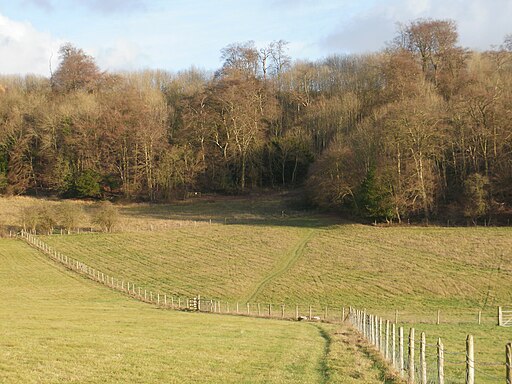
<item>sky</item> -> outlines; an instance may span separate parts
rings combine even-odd
[[[252,40],[260,49],[276,39],[288,41],[288,54],[295,60],[318,60],[333,54],[365,53],[381,50],[396,35],[397,23],[406,23],[420,18],[451,19],[457,23],[459,34],[459,44],[465,47],[483,51],[502,43],[505,35],[512,33],[512,0],[0,0],[0,74],[36,74],[46,76],[58,66],[58,49],[62,44],[69,42],[94,57],[101,69],[112,72],[128,70],[161,69],[175,72],[193,67],[208,70],[218,69],[221,65],[220,50],[230,44]]]

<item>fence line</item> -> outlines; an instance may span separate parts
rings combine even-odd
[[[102,272],[78,260],[58,252],[33,234],[22,230],[16,236],[67,268],[112,289],[126,294],[135,299],[161,307],[172,309],[245,316],[330,322],[342,322],[347,320],[373,345],[386,361],[390,363],[402,378],[407,378],[409,384],[447,383],[445,366],[465,366],[464,384],[475,384],[475,372],[494,382],[501,382],[500,378],[485,371],[486,367],[503,368],[506,384],[512,384],[512,343],[506,344],[505,362],[475,362],[473,337],[469,334],[466,341],[466,351],[447,351],[439,338],[435,344],[426,344],[426,336],[423,332],[417,341],[414,328],[409,329],[408,341],[404,335],[404,328],[397,325],[398,311],[394,313],[395,323],[366,312],[349,307],[347,312],[343,306],[334,306],[292,305],[265,303],[231,303],[226,301],[198,296],[190,297],[156,292]],[[498,307],[498,325],[503,325],[509,312]],[[457,382],[460,378],[450,378],[450,383]],[[435,355],[426,352],[435,348]],[[438,324],[440,315],[438,310],[437,319]],[[404,346],[407,350],[407,358],[404,352]]]
[[[344,307],[328,305],[320,306],[298,304],[292,305],[269,303],[254,303],[230,302],[198,295],[193,297],[158,292],[154,292],[131,281],[116,277],[92,267],[76,259],[60,253],[36,236],[22,229],[16,236],[67,268],[112,289],[126,294],[135,299],[162,307],[171,309],[235,315],[278,319],[319,321],[326,322],[341,322],[345,320],[348,314]]]
[[[435,309],[428,311],[422,311],[421,313],[399,309],[384,311],[378,311],[385,316],[394,317],[394,323],[415,323],[444,324],[497,324],[501,326],[512,326],[512,306],[510,307],[499,307],[496,313],[496,307],[490,308],[483,312],[482,309],[469,308],[445,313],[440,309]],[[307,310],[301,310],[293,316],[293,312],[290,307],[286,307],[286,318],[301,317],[316,320],[323,319],[321,320],[339,321],[341,317],[334,308],[338,308],[342,305],[334,305],[333,308],[327,307],[328,312],[326,317],[326,306],[318,307],[314,307],[311,312]],[[19,234],[10,230],[9,237],[15,237],[22,234],[26,235],[30,235],[35,237],[36,233],[23,230]],[[90,234],[101,233],[94,231],[91,227],[86,230],[82,229],[75,233]],[[258,303],[250,303],[251,315],[256,315]],[[267,312],[263,311],[261,305],[268,309],[268,303],[260,303],[259,317]],[[337,316],[332,316],[334,312]],[[23,240],[27,240],[25,236]],[[233,305],[229,307],[232,309]]]
[[[372,314],[349,307],[348,320],[354,327],[381,355],[398,373],[404,379],[410,384],[418,383],[422,384],[433,383],[443,384],[457,382],[461,377],[448,377],[445,367],[464,366],[464,384],[475,384],[475,373],[486,379],[496,383],[502,382],[512,384],[512,342],[505,345],[505,362],[478,362],[475,358],[475,350],[473,336],[467,334],[465,351],[447,351],[440,337],[435,344],[427,344],[426,334],[422,332],[418,341],[413,327],[409,329],[408,338],[404,337],[404,328],[400,326],[398,330],[398,341],[396,335],[397,324],[381,318]],[[493,368],[494,371],[501,367],[503,375],[499,378],[494,372],[490,373],[488,368]],[[407,349],[407,357],[404,353],[405,344]]]

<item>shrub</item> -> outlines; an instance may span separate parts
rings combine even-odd
[[[74,193],[77,197],[99,197],[101,193],[101,188],[100,184],[101,180],[101,176],[97,172],[90,170],[86,170],[80,174],[76,177],[73,183],[72,189]]]
[[[64,202],[58,206],[57,211],[58,220],[60,225],[66,230],[68,234],[74,229],[78,228],[81,220],[83,216],[83,211],[81,207],[75,203],[71,202]]]
[[[30,231],[41,231],[45,232],[49,234],[53,232],[54,228],[57,223],[55,210],[49,205],[44,203],[36,204],[26,207],[22,208],[21,213],[21,224],[24,229]]]
[[[105,232],[112,232],[114,228],[117,224],[119,219],[119,214],[118,209],[111,203],[106,201],[101,203],[94,214],[93,221],[96,225],[100,226],[101,230]]]
[[[478,218],[487,214],[489,207],[489,194],[488,189],[490,183],[488,177],[482,175],[477,173],[473,173],[464,182],[464,215],[475,223]]]
[[[38,229],[49,234],[53,233],[54,228],[57,224],[56,215],[55,209],[48,205],[44,204],[39,206],[37,210],[38,224]]]
[[[21,208],[20,217],[21,225],[24,230],[32,232],[36,230],[39,222],[38,213],[38,208],[36,205]]]

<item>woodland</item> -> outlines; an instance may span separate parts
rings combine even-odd
[[[307,204],[365,220],[391,222],[441,220],[465,223],[508,223],[512,210],[512,34],[505,37],[501,44],[481,53],[459,46],[457,27],[452,20],[421,19],[398,25],[395,38],[378,52],[354,55],[333,55],[317,61],[298,61],[288,56],[287,41],[277,40],[262,48],[251,41],[228,45],[219,52],[223,63],[214,73],[194,68],[176,73],[159,70],[113,73],[102,71],[91,56],[68,42],[59,49],[60,61],[49,77],[10,75],[0,75],[0,194],[131,200],[160,202],[183,198],[195,193],[241,194],[272,190],[296,190]]]

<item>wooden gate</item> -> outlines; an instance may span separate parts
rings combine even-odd
[[[498,324],[499,326],[508,327],[512,327],[512,307],[500,307],[502,306],[498,307]]]

